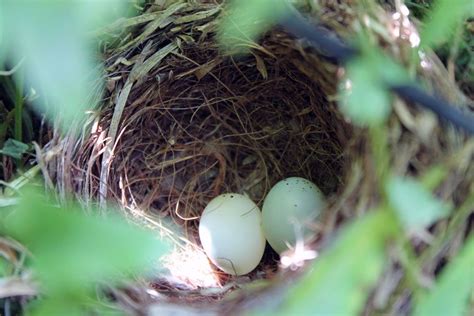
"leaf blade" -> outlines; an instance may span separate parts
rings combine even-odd
[[[474,7],[471,0],[437,0],[427,18],[421,32],[421,37],[422,45],[431,46],[435,46],[440,44],[447,40],[454,30],[457,24],[461,23],[464,16],[474,13]]]
[[[378,211],[365,216],[353,223],[343,231],[332,248],[314,264],[314,268],[289,295],[281,311],[280,315],[355,315],[360,312],[369,294],[368,288],[374,285],[382,271],[385,260],[384,251],[385,241],[394,228],[386,224],[389,213]],[[357,249],[357,254],[354,254],[354,249]],[[366,291],[359,291],[362,287]]]
[[[9,138],[5,143],[2,149],[0,149],[0,154],[6,155],[16,159],[21,159],[22,155],[26,153],[30,148],[30,146],[22,142],[15,139]]]
[[[400,220],[405,227],[410,230],[414,230],[421,229],[429,225],[445,216],[449,213],[449,208],[444,204],[433,197],[431,193],[418,182],[411,178],[391,177],[388,182],[386,189],[389,201],[394,208]]]
[[[66,293],[73,289],[88,289],[100,280],[114,281],[120,274],[145,269],[163,253],[167,250],[166,245],[155,238],[150,233],[130,225],[118,217],[100,218],[96,216],[86,216],[79,207],[74,205],[60,208],[53,205],[41,195],[39,191],[29,188],[23,192],[23,196],[16,208],[5,220],[4,227],[7,233],[25,244],[35,256],[34,266],[48,291],[56,293]]]
[[[374,126],[386,121],[391,112],[391,95],[388,87],[399,83],[403,83],[407,81],[409,77],[405,69],[389,57],[384,55],[379,49],[375,47],[366,39],[362,39],[360,46],[366,48],[362,51],[362,55],[350,61],[346,67],[347,74],[346,81],[339,85],[339,92],[341,97],[339,105],[343,113],[347,115],[354,123],[360,126]]]
[[[474,257],[474,237],[471,236],[458,256],[453,259],[454,261],[448,265],[440,277],[438,282],[433,290],[416,305],[414,316],[442,315],[460,316],[469,314],[469,295],[474,288],[474,275],[473,271]]]
[[[244,46],[254,41],[282,17],[285,15],[287,8],[284,1],[280,0],[234,0],[231,4],[229,12],[220,23],[218,38],[221,46],[227,49],[233,49],[238,48],[238,52],[246,51],[247,47]]]

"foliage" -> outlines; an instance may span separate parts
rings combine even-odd
[[[445,205],[433,197],[431,193],[427,190],[417,181],[410,178],[392,177],[387,184],[388,199],[394,208],[402,223],[407,229],[412,230],[423,229],[448,214],[449,208]]]
[[[453,33],[458,24],[462,23],[464,17],[474,14],[474,7],[471,0],[438,0],[433,7],[428,16],[423,27],[421,35],[422,45],[431,46],[438,45],[448,39]]]
[[[442,1],[437,1],[435,6],[430,10],[432,0],[406,0],[405,3],[410,10],[411,14],[420,20],[425,21],[422,25],[421,32],[422,45],[430,45],[436,48],[436,52],[440,59],[455,66],[454,71],[455,77],[458,84],[465,94],[472,97],[474,94],[474,39],[472,27],[472,21],[468,18],[474,14],[474,7],[471,1],[467,0],[453,1],[446,0]]]
[[[342,230],[340,238],[314,263],[313,270],[291,291],[282,308],[283,314],[306,314],[325,315],[332,314],[355,315],[359,314],[370,290],[374,285],[383,268],[385,241],[390,236],[404,236],[404,231],[425,228],[448,214],[449,208],[433,197],[431,192],[415,179],[392,176],[386,177],[390,172],[387,157],[388,148],[386,140],[380,141],[382,126],[391,112],[390,86],[407,82],[409,78],[408,73],[391,58],[383,54],[374,44],[363,37],[358,46],[360,53],[345,66],[347,82],[340,85],[341,98],[340,103],[341,109],[356,125],[367,126],[371,129],[372,143],[378,147],[373,149],[379,159],[375,161],[382,186],[382,199],[380,209]],[[455,1],[453,10],[447,8],[453,2],[440,0],[430,15],[422,33],[422,45],[431,45],[441,42],[447,38],[455,24],[466,12],[466,0]],[[235,24],[245,12],[249,12],[257,5],[244,2],[233,8],[237,13],[233,13],[223,21],[221,26],[224,34],[244,33],[237,36],[231,36],[221,40],[224,47],[238,45],[242,39],[255,40],[266,28],[253,27],[248,30],[244,26],[252,23],[247,20],[242,24]],[[429,315],[438,310],[435,304],[441,304],[443,292],[456,286],[458,273],[467,272],[469,267],[463,265],[471,258],[464,254],[457,266],[451,268],[456,272],[447,272],[439,286],[417,310],[420,315]],[[283,15],[278,13],[271,18],[266,18],[271,6],[262,1],[257,1],[259,6],[257,11],[258,22],[267,26],[276,23]],[[461,299],[456,300],[452,299],[445,310],[454,312],[462,310],[467,302]],[[426,181],[429,186],[445,173],[437,170]],[[387,214],[393,214],[389,221],[383,219]],[[232,29],[238,30],[233,33],[227,30]],[[359,292],[362,287],[365,294]]]
[[[370,49],[363,49],[361,56],[349,62],[346,68],[348,81],[340,85],[341,99],[340,104],[341,110],[357,124],[362,126],[375,125],[385,121],[388,117],[391,111],[391,97],[390,93],[386,88],[388,83],[393,83],[406,81],[408,76],[402,67],[397,64],[391,59],[385,56],[375,47],[371,47],[368,41],[365,39],[359,47],[370,47]]]
[[[431,292],[420,301],[414,313],[415,316],[443,315],[460,316],[469,314],[469,297],[474,288],[474,276],[473,272],[474,254],[474,238],[472,235],[467,241],[464,247],[459,254],[453,260],[439,278],[438,282]]]
[[[34,256],[31,260],[30,264],[40,281],[46,299],[34,304],[38,310],[56,310],[67,307],[64,312],[72,308],[79,310],[94,303],[94,287],[103,282],[110,284],[130,276],[134,272],[142,272],[157,263],[159,257],[167,248],[164,243],[156,239],[151,233],[130,225],[116,215],[110,214],[106,218],[97,216],[86,216],[78,205],[58,206],[37,189],[29,187],[20,191],[23,197],[9,214],[4,216],[2,232],[22,242]],[[100,213],[91,209],[96,214]]]
[[[64,129],[71,128],[73,122],[84,116],[86,110],[93,110],[97,101],[92,96],[101,96],[102,83],[102,65],[97,58],[90,32],[112,19],[124,15],[127,2],[110,0],[100,1],[7,0],[0,2],[0,65],[8,61],[17,66],[11,71],[2,71],[0,77],[13,106],[12,110],[6,109],[6,116],[15,118],[1,123],[2,148],[0,153],[18,159],[31,148],[24,143],[23,126],[27,112],[23,105],[25,101],[30,102],[39,114],[44,113],[50,122],[60,122]],[[86,309],[103,310],[94,295],[95,287],[105,282],[113,284],[128,277],[133,273],[145,271],[156,263],[158,256],[166,250],[165,244],[154,237],[152,233],[144,231],[111,214],[107,218],[88,216],[74,203],[62,206],[57,205],[38,190],[31,188],[19,192],[23,198],[18,200],[15,194],[4,192],[1,197],[2,213],[2,233],[15,238],[24,244],[33,255],[22,269],[32,269],[41,284],[42,298],[32,303],[32,312],[38,315],[83,314]],[[10,189],[17,188],[30,180],[27,176],[9,184]],[[3,139],[10,128],[9,121],[13,122],[11,137],[3,144]],[[6,276],[11,272],[7,266],[2,270]],[[15,85],[11,84],[10,75],[15,78]],[[97,210],[89,210],[97,214]]]
[[[368,290],[361,291],[361,289],[370,289],[377,280],[383,269],[385,258],[385,243],[396,225],[390,225],[390,214],[382,211],[374,211],[344,228],[339,237],[328,251],[322,254],[314,268],[294,289],[288,296],[281,313],[283,315],[357,315],[361,313],[364,303],[370,294]],[[353,250],[357,248],[357,255]]]
[[[222,23],[220,29],[219,40],[225,48],[239,52],[248,52],[248,48],[262,33],[268,29],[281,18],[285,16],[285,10],[289,9],[285,5],[285,1],[281,0],[234,0],[231,4],[231,8],[229,13]]]
[[[5,143],[2,149],[0,149],[0,154],[6,155],[17,159],[20,159],[24,153],[26,153],[30,148],[30,146],[24,143],[11,138],[5,142]]]
[[[41,97],[36,99],[33,104],[38,113],[46,113],[49,120],[53,121],[59,119],[65,129],[70,128],[72,122],[83,117],[86,110],[93,110],[98,100],[94,96],[100,96],[103,85],[103,81],[97,78],[102,78],[102,68],[92,47],[92,42],[88,33],[114,17],[122,15],[125,7],[125,1],[115,1],[111,0],[99,1],[53,1],[49,0],[31,1],[26,0],[18,1],[8,0],[1,3],[1,10],[4,14],[2,23],[3,31],[0,35],[3,41],[3,47],[9,47],[9,50],[0,50],[0,60],[9,59],[15,62],[24,61],[24,65],[14,73],[20,100],[24,99],[23,90],[24,84],[39,92]],[[22,105],[19,110],[21,115]]]

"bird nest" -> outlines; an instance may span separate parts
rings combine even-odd
[[[101,109],[90,113],[90,119],[79,136],[55,134],[47,148],[59,148],[59,155],[47,163],[48,175],[63,196],[71,192],[86,205],[94,203],[119,205],[129,214],[176,240],[176,252],[163,263],[171,271],[123,290],[114,289],[115,297],[127,308],[135,311],[158,301],[173,303],[184,300],[199,303],[228,298],[223,302],[242,302],[248,294],[229,296],[232,290],[251,280],[265,280],[279,274],[279,257],[268,248],[260,265],[248,276],[238,278],[220,274],[209,267],[209,263],[201,251],[197,231],[200,215],[207,203],[219,193],[234,192],[246,194],[259,205],[273,184],[288,176],[299,176],[312,180],[327,195],[328,205],[320,223],[314,227],[316,238],[309,243],[317,250],[340,224],[365,212],[378,201],[378,189],[373,150],[366,130],[354,127],[338,112],[337,89],[343,70],[307,48],[304,43],[277,28],[269,32],[256,44],[251,44],[250,55],[236,57],[220,51],[215,41],[216,23],[224,11],[220,5],[189,1],[162,6],[150,5],[140,17],[118,22],[105,31],[113,33],[120,29],[122,40],[112,48],[105,48],[107,91]],[[472,166],[457,164],[456,155],[473,147],[464,136],[447,127],[443,127],[431,113],[411,107],[396,99],[387,134],[394,172],[403,175],[421,176],[433,165],[449,163],[449,174],[436,191],[441,197],[451,197],[456,206],[464,200],[470,187],[467,172],[473,173]],[[343,37],[351,36],[363,20],[356,9],[328,1],[321,1],[318,19]],[[420,74],[451,101],[462,97],[453,84],[445,80],[445,71],[435,57],[427,54],[432,70],[420,70]],[[410,44],[407,38],[377,34],[386,50],[402,62],[405,50]],[[396,25],[391,16],[378,6],[368,13],[384,27],[373,32],[388,31]],[[162,224],[166,218],[182,227],[183,235],[177,235]],[[425,264],[435,269],[442,257],[437,256]],[[396,257],[389,265],[393,273],[399,270]],[[388,309],[378,298],[377,309]],[[287,278],[295,278],[294,272],[287,272]],[[398,293],[398,299],[404,299],[403,293]]]

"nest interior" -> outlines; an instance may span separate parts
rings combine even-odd
[[[337,106],[331,98],[337,91],[337,67],[314,55],[305,60],[293,38],[281,30],[272,30],[246,55],[237,56],[224,54],[219,48],[213,34],[196,33],[193,38],[174,34],[171,41],[161,39],[169,28],[149,38],[146,42],[111,55],[106,61],[108,84],[108,92],[102,110],[91,117],[90,132],[83,133],[80,140],[64,139],[69,145],[58,165],[50,164],[51,173],[60,190],[74,192],[79,199],[86,202],[100,200],[118,204],[132,213],[158,220],[169,218],[183,228],[187,241],[196,246],[200,244],[197,231],[200,215],[209,201],[221,193],[235,192],[247,195],[260,206],[266,194],[275,183],[287,177],[298,176],[312,180],[330,199],[342,186],[346,166],[343,153],[352,130],[337,110]],[[277,269],[278,256],[268,247],[262,263],[250,275],[250,279],[271,277]],[[232,280],[216,271],[218,282],[223,285]],[[164,50],[165,55],[152,66],[147,64]],[[124,98],[123,110],[118,114],[117,108]],[[135,78],[138,69],[147,69],[139,77]],[[189,286],[197,285],[195,280],[186,279]],[[317,63],[322,66],[316,68],[309,66]],[[197,25],[186,25],[193,29]]]
[[[128,203],[136,202],[138,208],[172,216],[180,222],[195,225],[201,212],[209,200],[221,193],[230,192],[245,193],[259,203],[271,186],[285,177],[300,176],[312,179],[326,195],[335,192],[340,183],[343,166],[342,154],[345,140],[344,125],[327,98],[329,85],[333,89],[334,81],[319,85],[297,69],[282,50],[272,49],[272,45],[282,46],[277,33],[263,43],[264,50],[278,54],[259,52],[246,57],[237,58],[221,56],[214,42],[186,45],[181,52],[165,58],[165,66],[156,69],[144,80],[132,90],[122,116],[119,135],[116,142],[108,180],[110,195],[123,199]],[[110,122],[114,108],[108,108],[99,122],[104,127]],[[98,182],[92,182],[92,188],[99,188]]]
[[[270,32],[244,56],[225,55],[218,49],[214,36],[221,6],[211,3],[190,1],[162,6],[149,6],[145,20],[130,20],[128,25],[136,26],[118,47],[106,50],[107,90],[103,108],[91,114],[90,121],[79,139],[73,135],[55,134],[46,148],[60,148],[58,157],[49,161],[47,175],[53,179],[60,193],[74,192],[75,196],[87,204],[96,200],[116,203],[131,211],[153,219],[170,218],[185,229],[186,239],[191,245],[199,245],[197,234],[200,213],[211,199],[221,193],[234,192],[247,194],[259,205],[271,186],[285,177],[298,176],[308,178],[318,185],[328,198],[328,208],[320,233],[326,238],[342,222],[365,212],[377,203],[378,193],[374,156],[367,131],[349,125],[338,111],[335,101],[340,69],[304,47],[302,43],[277,28]],[[446,180],[438,187],[437,194],[445,198],[452,197],[453,206],[461,205],[470,189],[470,179],[474,179],[472,167],[463,159],[474,150],[465,137],[450,129],[444,129],[431,113],[410,107],[398,99],[387,127],[387,140],[394,172],[403,175],[420,176],[435,165],[449,162]],[[320,1],[319,19],[343,36],[352,34],[364,19],[349,5],[337,5],[332,1]],[[420,70],[420,74],[452,101],[462,97],[454,85],[444,80],[446,72],[433,55],[427,54],[433,66],[430,70]],[[381,45],[403,62],[403,53],[410,44],[406,39],[390,38],[384,32]],[[267,278],[275,273],[276,257],[268,250],[266,257],[249,278]],[[391,303],[368,303],[367,309],[387,310],[390,304],[403,307],[409,298],[400,291]],[[373,20],[392,23],[390,14],[376,6],[369,14]],[[435,253],[424,264],[429,271],[434,271],[446,254]],[[180,296],[182,284],[167,283],[163,286],[172,297]],[[399,259],[392,258],[387,271],[394,274],[400,271]],[[416,242],[421,252],[428,248],[424,243]],[[197,300],[212,296],[198,292]],[[192,295],[187,291],[181,298],[189,299]],[[448,241],[457,249],[455,237]]]
[[[294,52],[292,40],[283,32],[274,31],[261,42],[261,49],[247,56],[237,57],[221,55],[213,37],[199,43],[184,44],[178,52],[168,55],[159,66],[153,69],[133,87],[124,108],[110,162],[107,183],[107,198],[118,201],[130,208],[144,211],[150,216],[169,217],[185,228],[186,238],[198,245],[197,231],[200,214],[211,199],[222,193],[233,192],[246,194],[259,205],[273,184],[287,177],[298,176],[313,180],[327,196],[334,194],[342,183],[344,167],[343,153],[350,128],[338,114],[335,104],[327,99],[335,90],[336,78],[333,73],[335,68],[322,69],[323,74],[317,82],[301,72],[292,60],[299,58]],[[112,106],[104,109],[97,123],[97,130],[75,157],[77,165],[89,165],[103,126],[110,126],[116,108]],[[73,182],[75,192],[85,192],[99,198],[102,165],[97,161],[86,175],[90,180]],[[260,267],[260,272],[276,265],[275,256],[269,250]],[[74,178],[81,179],[81,173]],[[259,268],[252,275],[258,275]],[[120,64],[118,68],[128,68]],[[126,70],[113,69],[122,72]]]

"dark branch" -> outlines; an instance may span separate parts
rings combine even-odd
[[[346,44],[327,29],[321,26],[311,24],[302,16],[297,12],[289,9],[289,13],[286,17],[280,24],[296,37],[304,39],[323,55],[333,59],[337,62],[344,63],[355,57],[359,54],[358,50]],[[412,85],[389,85],[388,88],[405,100],[410,102],[417,103],[437,114],[442,119],[446,120],[472,134],[474,134],[474,117],[471,113],[463,112],[457,107],[435,97],[431,96],[417,87]]]
[[[438,98],[433,97],[417,87],[410,85],[395,85],[390,87],[393,92],[394,92],[406,101],[412,102],[420,104],[434,112],[441,118],[451,122],[457,126],[467,131],[472,134],[474,134],[474,119],[473,115],[454,106]]]
[[[297,37],[305,39],[317,50],[324,55],[335,59],[339,62],[345,62],[358,54],[357,50],[347,45],[334,35],[334,33],[323,27],[311,24],[307,21],[298,13],[291,11],[281,23],[288,31]]]

